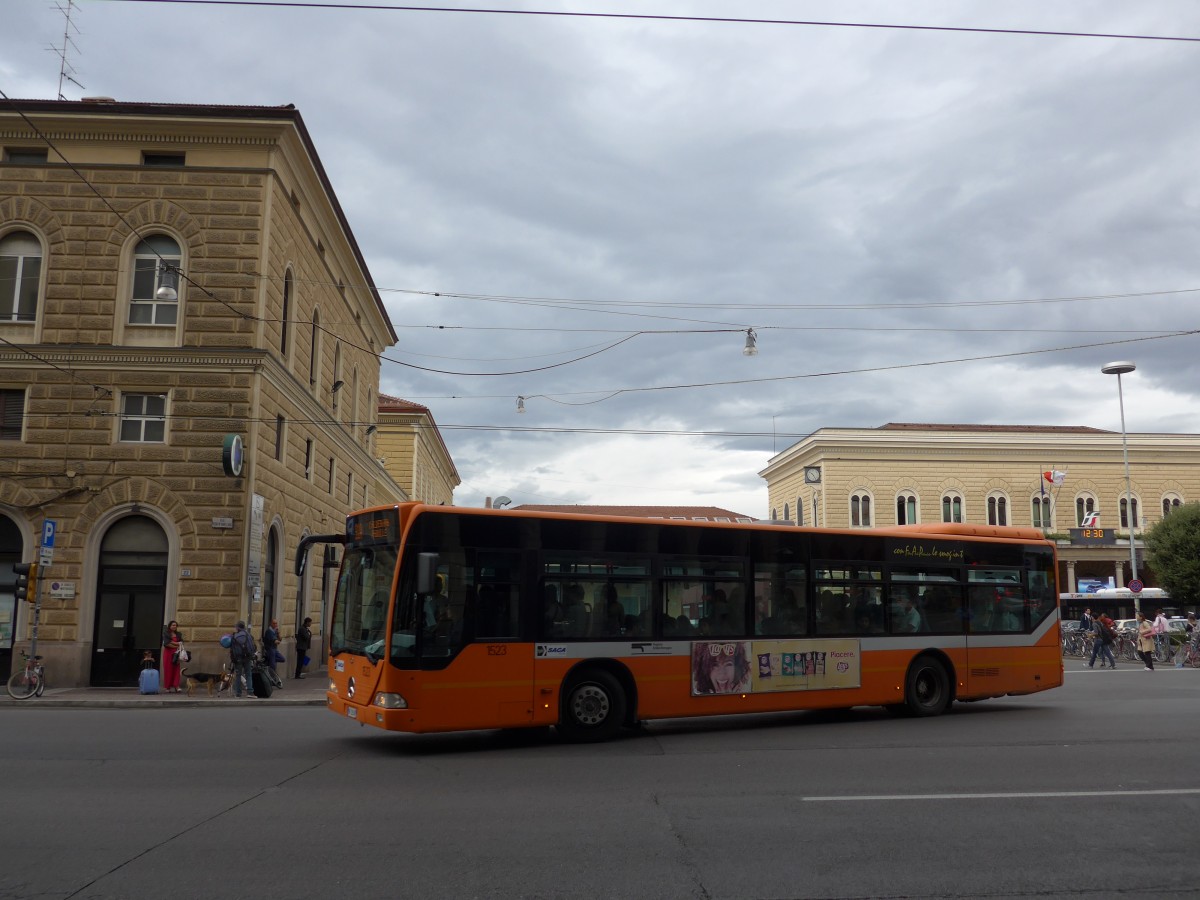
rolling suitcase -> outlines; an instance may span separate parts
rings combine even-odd
[[[160,691],[160,674],[157,668],[147,665],[139,674],[139,694],[158,694]]]
[[[259,665],[255,665],[252,672],[253,682],[253,691],[256,696],[263,699],[270,698],[274,689],[269,672],[264,672],[263,667]]]

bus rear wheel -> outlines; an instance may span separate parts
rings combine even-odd
[[[944,665],[934,657],[926,655],[917,658],[910,667],[906,679],[905,704],[910,715],[921,717],[935,716],[944,712],[949,706],[951,697],[949,676]]]
[[[625,718],[626,710],[626,700],[624,692],[616,678],[609,673],[600,669],[587,669],[572,677],[565,690],[558,730],[567,739],[574,742],[597,742],[610,739],[618,732]]]

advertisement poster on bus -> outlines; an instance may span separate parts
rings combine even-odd
[[[695,642],[692,646],[692,694],[696,696],[717,694],[778,692],[854,688],[861,686],[861,656],[859,642],[853,639],[825,640],[715,641]]]

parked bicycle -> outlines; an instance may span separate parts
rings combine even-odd
[[[6,687],[8,695],[16,700],[22,700],[43,694],[46,684],[45,671],[41,655],[31,656],[23,653],[24,661],[23,666],[15,671],[8,680]]]
[[[1177,652],[1179,659],[1176,660],[1176,665],[1189,666],[1196,668],[1200,668],[1200,645],[1197,638],[1193,637],[1184,643]]]

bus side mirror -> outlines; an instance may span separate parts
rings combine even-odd
[[[439,554],[430,552],[423,552],[418,554],[416,591],[420,595],[428,595],[436,592],[436,579],[439,560]]]

